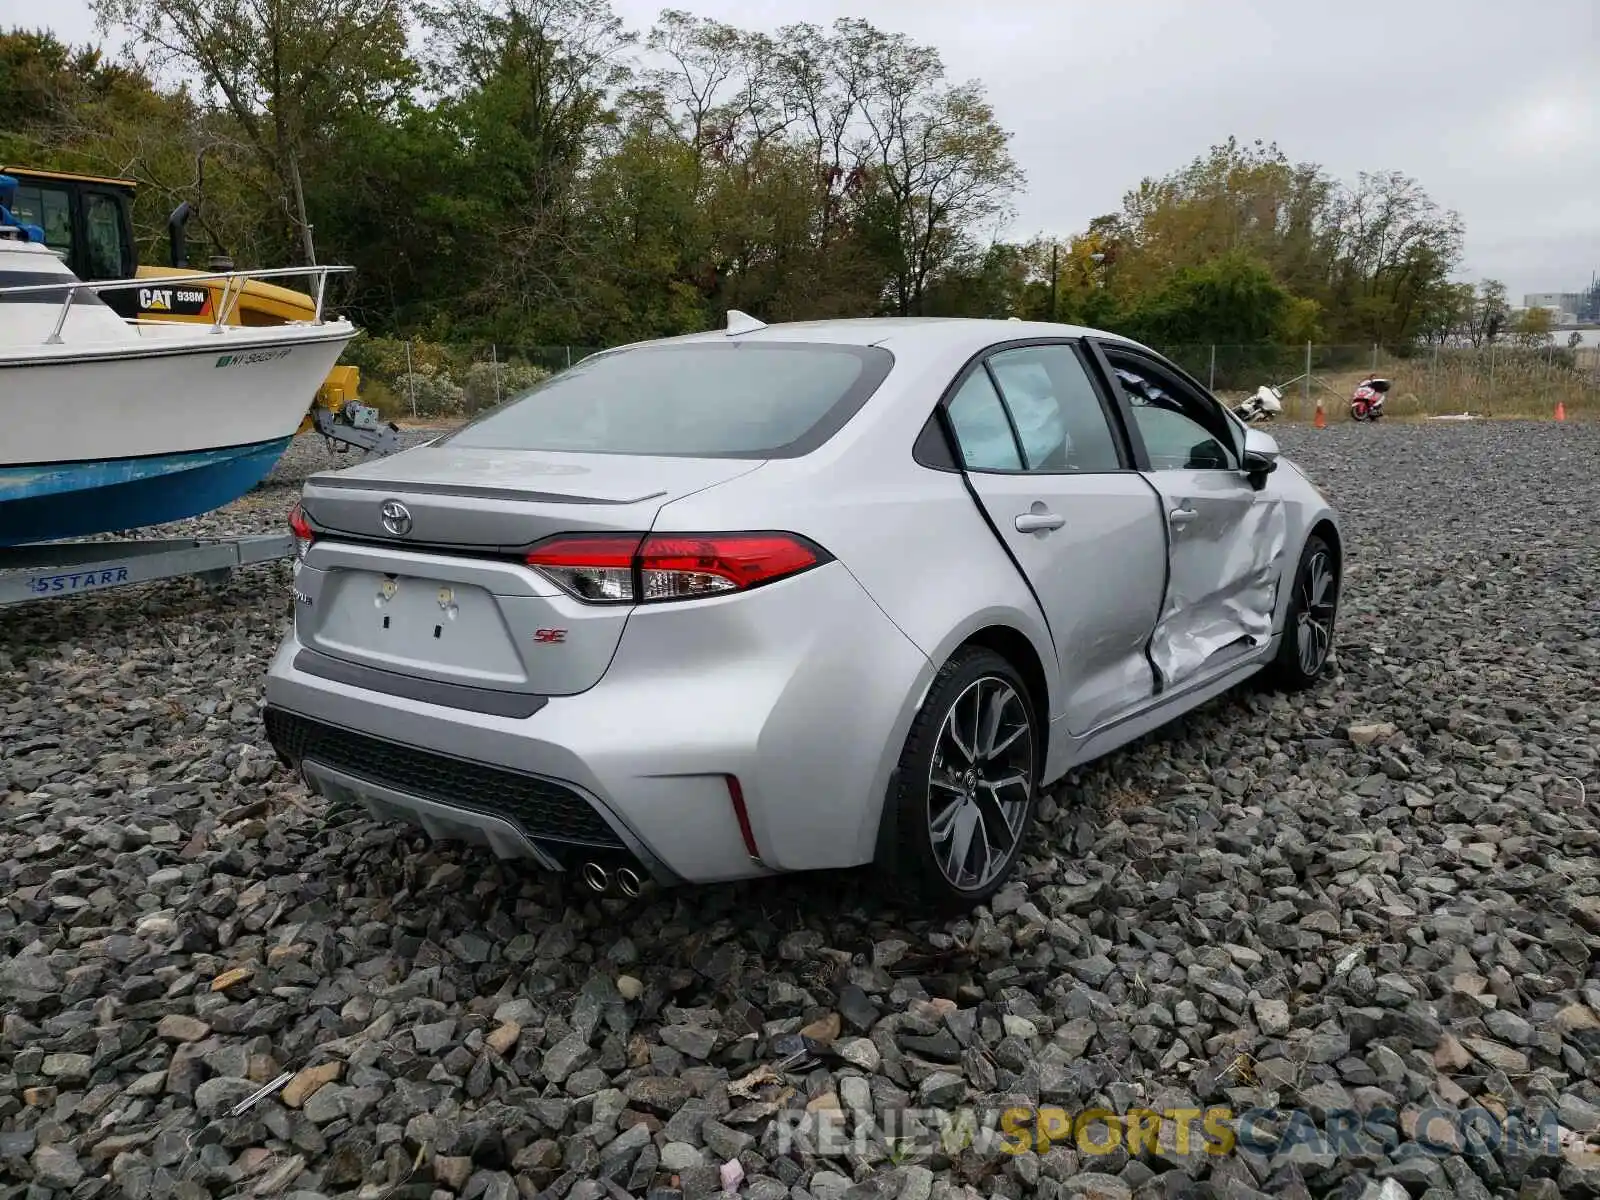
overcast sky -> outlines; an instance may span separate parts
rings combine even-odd
[[[676,6],[753,29],[855,14],[939,48],[953,80],[982,79],[1029,179],[1009,235],[1080,230],[1090,217],[1117,208],[1122,193],[1147,175],[1165,174],[1230,135],[1277,142],[1291,159],[1318,161],[1342,179],[1364,170],[1398,169],[1418,178],[1437,201],[1462,213],[1467,227],[1465,275],[1501,278],[1517,303],[1525,291],[1578,290],[1600,266],[1600,2],[1591,0],[1087,0],[880,0],[676,0]],[[85,0],[0,0],[0,27],[47,21],[59,36],[78,43],[96,37]],[[647,27],[662,4],[641,0],[612,0],[616,10],[635,29]]]

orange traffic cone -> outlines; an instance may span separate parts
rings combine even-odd
[[[1563,401],[1558,401],[1555,411],[1555,420],[1559,422],[1564,422],[1566,418],[1565,410]]]
[[[1319,396],[1316,402],[1314,421],[1314,428],[1322,429],[1326,427],[1326,418],[1322,401]]]

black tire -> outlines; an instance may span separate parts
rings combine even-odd
[[[1298,691],[1313,686],[1324,673],[1334,642],[1338,604],[1342,583],[1338,556],[1321,536],[1314,534],[1307,539],[1295,571],[1290,599],[1279,649],[1267,672],[1270,682],[1283,691]]]
[[[886,868],[901,890],[920,903],[947,909],[969,908],[988,899],[1010,879],[1033,823],[1044,756],[1045,733],[1020,673],[1003,656],[982,647],[968,647],[958,652],[939,672],[907,737],[887,800]],[[993,719],[997,708],[1000,714],[988,743],[1001,749],[990,760],[983,753],[963,763],[955,747],[967,741],[977,750],[986,735],[975,728],[980,706]],[[959,710],[954,743],[948,737],[953,712]],[[947,837],[939,839],[934,828],[936,821],[949,829]],[[1025,770],[1022,784],[1002,782]],[[964,836],[970,846],[964,858],[958,850]],[[964,733],[969,712],[974,734]],[[961,858],[953,871],[944,866]]]

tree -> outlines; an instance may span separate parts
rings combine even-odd
[[[175,71],[180,77],[197,78],[205,95],[216,97],[268,174],[266,202],[280,212],[285,251],[297,226],[308,262],[313,257],[311,231],[306,222],[299,164],[353,114],[394,108],[415,78],[415,66],[406,54],[407,0],[314,0],[309,4],[258,3],[254,0],[90,0],[101,29],[124,26],[155,69]]]
[[[1141,341],[1172,345],[1222,344],[1227,345],[1263,344],[1280,338],[1291,315],[1292,296],[1274,279],[1266,264],[1242,251],[1234,251],[1199,266],[1180,268],[1130,315],[1129,323]]]
[[[937,272],[960,257],[971,229],[996,220],[1025,178],[1009,152],[1009,134],[1000,127],[978,83],[944,87],[944,69],[935,50],[910,43],[901,35],[885,35],[860,21],[840,21],[837,35],[846,40],[845,59],[866,61],[873,84],[862,98],[861,120],[866,130],[857,147],[876,195],[875,212],[893,273],[890,298],[892,310],[902,315],[921,311],[924,293]]]
[[[1555,341],[1553,316],[1550,310],[1542,307],[1533,307],[1520,312],[1509,324],[1509,332],[1516,345],[1520,347],[1534,349],[1552,346]]]
[[[1039,318],[1124,330],[1152,341],[1239,344],[1320,340],[1447,343],[1541,336],[1524,323],[1511,330],[1503,291],[1455,283],[1462,226],[1413,180],[1397,172],[1364,173],[1348,185],[1267,143],[1228,139],[1171,172],[1129,188],[1119,209],[1066,236],[996,241],[996,227],[1024,179],[1007,134],[979,84],[950,81],[936,49],[854,17],[763,32],[669,8],[643,36],[644,63],[629,58],[641,39],[601,0],[93,0],[102,25],[127,24],[142,65],[118,64],[44,34],[0,34],[0,154],[8,160],[137,178],[136,231],[148,258],[179,199],[199,206],[192,228],[243,263],[270,265],[312,253],[309,225],[316,225],[321,256],[357,267],[353,288],[335,298],[375,332],[505,344],[602,344],[704,328],[737,307],[768,320],[911,313]]]
[[[748,196],[755,164],[796,172],[802,155],[813,164],[812,252],[819,257],[850,241],[853,269],[864,255],[883,264],[878,304],[895,313],[920,311],[925,293],[941,273],[975,261],[978,229],[998,216],[1022,177],[979,84],[947,86],[938,52],[854,18],[837,20],[829,32],[810,25],[790,26],[772,38],[668,9],[646,42],[667,64],[649,72],[627,101],[632,120],[670,131],[694,154],[696,194],[734,203],[726,182],[729,172],[742,177],[741,191]],[[708,293],[715,293],[736,264],[724,255],[704,282]],[[799,267],[793,243],[784,266]]]
[[[1113,286],[1122,307],[1130,310],[1168,285],[1175,273],[1239,252],[1262,264],[1281,287],[1298,300],[1296,327],[1336,338],[1402,344],[1423,337],[1438,324],[1440,307],[1451,299],[1446,290],[1461,253],[1461,218],[1438,207],[1416,181],[1394,171],[1360,175],[1352,187],[1340,184],[1314,163],[1293,163],[1274,145],[1258,142],[1246,145],[1231,138],[1167,177],[1146,179],[1125,195],[1121,212],[1097,221],[1114,263]]]
[[[1158,286],[1172,271],[1235,251],[1245,251],[1267,265],[1280,281],[1309,293],[1326,282],[1327,211],[1336,185],[1314,164],[1293,164],[1276,146],[1258,141],[1244,146],[1232,137],[1178,171],[1161,179],[1146,179],[1125,196],[1121,213],[1101,219],[1101,227],[1119,246],[1119,281],[1126,290],[1141,291]]]
[[[1508,323],[1510,311],[1505,284],[1497,280],[1484,280],[1476,288],[1471,305],[1467,312],[1463,335],[1475,349],[1494,343]]]
[[[251,254],[259,244],[260,224],[248,196],[257,179],[232,130],[198,102],[186,86],[165,90],[140,68],[109,63],[97,47],[70,47],[48,33],[17,30],[0,35],[0,161],[36,168],[132,178],[141,184],[133,212],[135,238],[144,261],[157,259],[170,212],[182,200],[194,207],[191,234],[198,230],[216,249]]]
[[[1362,173],[1354,187],[1338,190],[1331,210],[1333,258],[1332,290],[1335,310],[1347,314],[1339,333],[1376,342],[1406,343],[1416,337],[1431,298],[1461,259],[1463,227],[1458,214],[1441,210],[1417,181],[1395,171],[1374,174]]]
[[[1416,319],[1418,335],[1425,344],[1443,346],[1463,339],[1472,320],[1476,302],[1476,290],[1471,283],[1442,282],[1423,295]]]

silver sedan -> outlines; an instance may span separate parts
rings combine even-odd
[[[1152,351],[1117,336],[1062,325],[980,320],[866,319],[767,326],[735,312],[726,330],[624,347],[594,356],[431,444],[309,480],[291,521],[299,535],[294,622],[269,672],[266,721],[275,748],[319,793],[580,877],[600,891],[879,863],[928,902],[970,904],[993,894],[1024,855],[1038,797],[1053,781],[1261,672],[1291,690],[1316,682],[1331,651],[1344,550],[1337,515],[1266,434],[1243,425],[1188,375]]]

